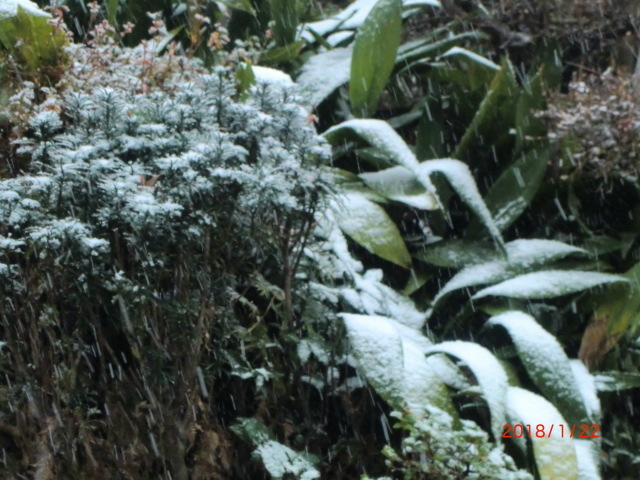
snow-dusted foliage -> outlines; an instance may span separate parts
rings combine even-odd
[[[265,83],[256,86],[250,99],[244,104],[233,103],[234,88],[225,70],[219,69],[193,83],[180,86],[174,94],[133,95],[121,90],[99,89],[93,95],[70,93],[65,102],[66,127],[58,112],[44,111],[30,122],[31,140],[22,141],[21,152],[30,154],[32,159],[31,175],[3,181],[0,187],[5,201],[0,205],[5,238],[25,241],[24,254],[36,253],[42,259],[50,257],[58,260],[71,248],[83,246],[89,255],[82,266],[97,274],[96,253],[107,255],[114,247],[113,228],[120,231],[125,245],[144,251],[142,266],[154,267],[154,263],[165,261],[172,248],[184,248],[190,243],[201,244],[216,227],[233,222],[235,240],[241,244],[263,219],[271,227],[278,222],[279,215],[313,209],[322,182],[315,168],[326,159],[327,149],[306,124],[291,90]]]
[[[302,256],[314,224],[314,212],[322,203],[327,184],[319,167],[328,160],[329,149],[309,124],[292,85],[258,80],[241,103],[237,99],[232,72],[221,67],[167,92],[142,93],[120,88],[99,88],[92,93],[68,92],[61,111],[45,110],[31,119],[27,137],[19,142],[19,154],[28,159],[29,172],[0,181],[0,337],[12,350],[2,361],[10,383],[21,387],[10,394],[15,405],[28,402],[39,415],[27,415],[26,422],[35,426],[43,414],[56,415],[48,446],[72,462],[78,437],[93,449],[93,455],[112,459],[115,471],[153,471],[154,458],[165,458],[162,469],[177,478],[185,478],[187,449],[199,459],[195,468],[225,479],[230,464],[223,462],[207,468],[209,455],[225,458],[231,449],[229,441],[218,442],[206,402],[228,406],[222,416],[229,425],[240,414],[252,415],[244,397],[293,381],[279,377],[284,354],[273,355],[272,335],[296,338],[314,297],[298,288],[296,275],[304,276]],[[318,477],[302,460],[265,466],[274,475],[302,474],[302,478]],[[57,470],[87,472],[85,463],[60,463]],[[108,417],[113,429],[91,423],[96,415]],[[276,443],[261,447],[269,452],[278,447],[286,457],[293,451]],[[133,438],[146,444],[147,456],[130,445]],[[142,400],[149,415],[132,414]],[[38,366],[38,374],[24,368],[25,362]],[[219,392],[221,378],[232,386]],[[0,407],[0,417],[16,413]],[[196,441],[191,432],[203,431]]]
[[[529,473],[517,469],[513,460],[499,447],[490,443],[487,434],[472,421],[462,419],[457,422],[448,414],[431,406],[423,419],[406,413],[393,412],[391,415],[399,419],[395,427],[403,430],[406,435],[401,444],[401,448],[396,450],[389,446],[385,447],[383,453],[387,459],[387,464],[396,475],[404,475],[396,478],[460,478],[479,479],[526,480],[533,478]]]

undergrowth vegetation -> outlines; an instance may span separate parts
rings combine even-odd
[[[640,187],[638,181],[636,79],[629,76],[637,49],[628,33],[639,15],[633,3],[621,2],[618,16],[607,16],[599,26],[589,1],[574,4],[575,23],[566,24],[566,2],[440,2],[436,0],[357,0],[344,8],[289,0],[178,3],[141,1],[61,4],[46,12],[27,0],[10,0],[0,8],[0,374],[0,463],[14,478],[333,479],[634,479],[640,436],[632,429],[640,366],[637,331],[640,307]]]

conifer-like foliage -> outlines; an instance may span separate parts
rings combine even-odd
[[[11,467],[34,465],[47,478],[114,478],[117,472],[127,472],[127,478],[151,478],[171,474],[173,479],[200,478],[233,478],[232,468],[249,468],[245,463],[231,462],[230,435],[224,424],[241,415],[252,416],[269,395],[264,384],[272,378],[268,366],[283,363],[282,338],[301,336],[305,308],[293,286],[326,184],[318,167],[327,160],[329,150],[308,124],[304,111],[289,86],[273,83],[257,83],[244,102],[238,102],[229,71],[220,68],[190,84],[177,85],[173,94],[134,95],[114,88],[67,95],[61,114],[49,110],[34,117],[20,151],[31,156],[31,172],[0,182],[0,338],[3,342],[0,370],[7,380],[0,389],[0,420],[13,440],[6,456]]]

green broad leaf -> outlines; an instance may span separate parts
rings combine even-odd
[[[503,256],[497,252],[492,244],[480,241],[473,241],[458,239],[451,239],[438,242],[427,246],[419,252],[412,254],[413,258],[439,267],[459,269],[468,266],[486,263],[489,261],[497,261],[504,260]]]
[[[382,258],[405,268],[409,268],[411,264],[411,258],[403,239],[396,225],[381,207],[369,200],[362,194],[358,192],[350,192],[340,195],[334,203],[334,212],[338,225],[342,231],[357,243],[376,255]]]
[[[545,146],[530,151],[523,155],[501,174],[484,198],[486,204],[492,216],[499,231],[503,232],[518,218],[530,204],[539,189],[547,169],[549,154],[549,149]],[[471,236],[476,236],[480,234],[481,223],[475,217],[470,223],[467,232]]]
[[[489,409],[491,416],[491,433],[497,442],[502,436],[503,426],[506,422],[506,413],[505,402],[508,386],[507,376],[499,361],[490,351],[476,343],[460,341],[448,341],[436,345],[428,349],[427,355],[442,353],[450,355],[464,362],[474,375]]]
[[[512,120],[515,110],[514,105],[520,88],[517,81],[511,64],[506,58],[501,68],[495,75],[484,98],[454,152],[454,157],[463,160],[471,159],[474,146],[490,144],[490,140],[501,134],[502,130],[510,128],[513,124]],[[491,68],[487,65],[487,69]]]
[[[580,378],[590,380],[579,385],[569,360],[561,346],[553,335],[549,333],[530,315],[517,311],[510,311],[490,318],[486,324],[486,328],[499,326],[505,329],[511,338],[519,357],[529,376],[544,395],[559,411],[570,424],[597,424],[600,419],[600,408],[593,382],[589,377],[588,372],[581,372]],[[582,390],[592,387],[586,398],[583,398]]]
[[[369,117],[376,111],[380,95],[385,87],[395,64],[396,54],[400,41],[402,26],[402,0],[378,0],[357,33],[354,44],[352,57],[349,90],[350,103],[354,115],[358,117]]]
[[[500,233],[493,219],[478,190],[474,179],[467,165],[459,160],[451,159],[437,159],[435,160],[428,160],[420,163],[417,171],[419,177],[428,178],[433,174],[438,173],[444,175],[453,189],[476,215],[485,227],[496,243],[500,248],[504,248],[504,243]]]
[[[428,338],[418,331],[389,318],[373,315],[363,315],[342,313],[341,316],[345,324],[351,346],[365,376],[378,394],[393,407],[399,409],[409,408],[416,416],[420,416],[424,406],[434,406],[452,414],[454,410],[447,388],[440,380],[435,371],[447,368],[441,359],[425,357],[425,353],[432,345]]]
[[[306,43],[303,39],[299,41],[293,42],[283,46],[279,46],[270,49],[260,55],[260,63],[276,63],[287,62],[297,58],[299,56],[300,52]]]
[[[519,387],[509,387],[507,392],[506,401],[509,420],[509,425],[544,425],[546,435],[539,437],[532,433],[531,440],[534,456],[540,480],[578,480],[578,463],[574,441],[567,435],[572,429],[553,405],[542,397]],[[563,431],[558,427],[563,426]],[[552,431],[550,425],[554,426]]]
[[[433,309],[437,306],[442,299],[452,292],[461,289],[492,283],[500,282],[531,270],[550,264],[571,254],[579,254],[586,255],[585,250],[553,240],[522,239],[510,242],[505,245],[507,258],[493,259],[466,267],[455,275],[440,291],[433,300]]]
[[[299,21],[298,8],[297,0],[270,0],[271,12],[271,19],[274,21],[272,30],[274,39],[278,46],[283,47],[293,43],[296,39],[296,33]]]
[[[547,270],[520,275],[479,291],[471,298],[476,300],[490,295],[521,299],[536,299],[553,298],[590,289],[600,285],[629,281],[622,276],[586,271],[573,271]]]
[[[315,107],[321,103],[338,88],[347,83],[350,77],[351,62],[353,46],[342,48],[337,48],[317,54],[309,58],[302,67],[301,72],[296,81],[300,87],[301,93],[310,104]],[[331,68],[326,67],[331,64]]]
[[[438,208],[436,201],[432,195],[428,193],[422,184],[418,182],[417,178],[411,171],[404,167],[400,166],[396,166],[384,170],[380,170],[376,172],[359,174],[359,176],[365,183],[369,187],[384,197],[411,207],[423,210],[434,210]]]

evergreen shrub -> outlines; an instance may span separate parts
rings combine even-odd
[[[7,451],[7,465],[16,472],[34,469],[46,478],[147,478],[171,474],[172,478],[233,478],[232,468],[249,468],[231,460],[231,436],[225,423],[240,415],[253,416],[276,367],[283,354],[279,339],[298,335],[303,315],[302,300],[293,287],[305,244],[314,224],[314,214],[327,187],[318,167],[327,161],[329,150],[306,120],[306,113],[289,85],[257,82],[244,102],[238,102],[230,71],[220,68],[167,92],[144,94],[106,87],[90,93],[67,93],[60,112],[45,110],[31,119],[27,137],[20,141],[19,153],[31,157],[29,173],[0,181],[0,337],[3,346],[0,369],[5,380],[0,388],[0,420],[13,440]]]

